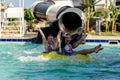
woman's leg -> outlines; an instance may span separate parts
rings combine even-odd
[[[101,44],[99,44],[99,45],[93,48],[89,49],[84,49],[76,52],[76,54],[84,54],[84,55],[93,53],[94,52],[98,53],[99,51],[103,49],[102,47],[101,49]]]

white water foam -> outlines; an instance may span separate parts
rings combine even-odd
[[[45,58],[41,55],[42,56],[35,56],[37,57],[33,56],[20,56],[18,59],[22,62],[27,62],[36,61],[40,62],[41,61],[48,61],[49,59],[50,58]]]
[[[12,55],[14,53],[10,52],[1,52],[0,54],[7,54]]]
[[[31,51],[24,51],[25,54],[33,54],[35,52]]]
[[[8,52],[7,53],[7,54],[12,55],[14,53]]]

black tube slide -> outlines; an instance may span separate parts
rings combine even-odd
[[[55,3],[51,1],[48,2],[41,2],[37,4],[34,6],[33,15],[35,18],[35,19],[39,20],[44,19],[46,19],[46,13],[49,7]]]
[[[50,27],[42,28],[43,33],[45,34],[47,40],[48,35],[51,34],[55,37],[56,37],[60,29],[59,28],[58,22],[59,20],[57,18],[56,20],[50,23]],[[37,44],[42,43],[42,38],[40,32],[38,32],[37,37],[33,39],[32,38],[32,42]]]
[[[49,27],[42,28],[43,33],[45,34],[47,40],[48,35],[51,34],[55,37],[56,37],[59,31],[60,29],[61,31],[61,26],[59,26],[63,24],[66,32],[71,33],[73,37],[75,35],[77,31],[79,27],[83,27],[83,22],[84,24],[82,16],[82,11],[81,11],[78,9],[72,8],[69,6],[64,6],[60,8],[60,11],[59,9],[56,15],[55,13],[56,17],[56,20],[55,20],[51,22]],[[35,19],[39,20],[44,19],[48,19],[45,17],[50,16],[45,14],[49,11],[46,10],[53,11],[54,13],[54,9],[52,10],[49,9],[51,9],[50,6],[55,4],[53,3],[55,2],[50,2],[44,3],[46,2],[41,2],[37,4],[33,7],[33,12],[32,12],[35,18]],[[42,41],[40,33],[38,31],[38,33],[37,37],[32,40],[33,43],[42,43]],[[76,41],[79,39],[74,40]],[[75,42],[73,41],[72,41],[73,43]],[[73,34],[74,32],[75,34]],[[55,8],[56,10],[56,7]]]

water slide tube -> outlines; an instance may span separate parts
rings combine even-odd
[[[74,8],[72,1],[66,2],[67,1],[56,2],[58,1],[54,2],[56,1],[52,2],[54,1],[43,2],[39,1],[34,3],[33,4],[31,8],[31,11],[33,15],[35,18],[35,19],[39,20],[44,19],[50,22],[50,24],[51,22],[50,27],[44,28],[42,29],[46,37],[50,34],[51,34],[55,35],[53,36],[56,37],[59,30],[63,30],[64,27],[64,31],[71,34],[72,35],[76,34],[76,33],[78,30],[78,28],[83,28],[85,22],[85,18],[84,14],[80,9],[76,8]],[[33,42],[37,43],[40,43],[41,41],[41,35],[38,33],[36,40]]]

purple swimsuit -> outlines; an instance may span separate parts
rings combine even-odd
[[[72,45],[71,44],[67,44],[62,50],[62,54],[63,53],[66,55],[72,55],[73,51],[72,49]]]

